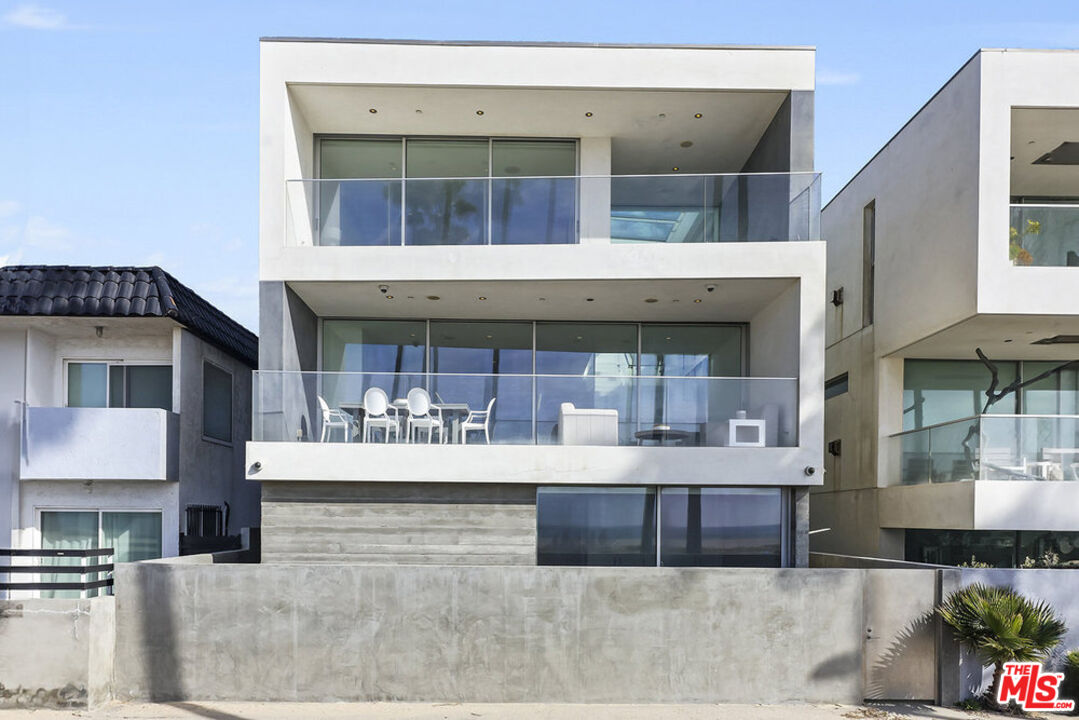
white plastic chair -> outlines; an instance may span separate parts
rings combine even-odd
[[[400,429],[397,414],[397,409],[390,404],[387,395],[381,388],[371,387],[365,392],[363,401],[364,405],[363,442],[370,442],[371,430],[383,429],[384,442],[388,443],[391,433],[398,441]]]
[[[408,442],[413,442],[414,434],[421,430],[427,430],[427,442],[431,444],[433,433],[438,432],[440,444],[445,442],[444,426],[440,408],[432,405],[430,397],[425,389],[417,387],[408,391],[407,400],[409,416],[407,422],[407,434]]]
[[[341,409],[331,409],[323,397],[319,395],[317,399],[320,407],[322,418],[322,428],[319,442],[329,442],[332,436],[332,431],[336,429],[344,430],[344,442],[351,442],[354,423],[353,417]]]
[[[460,439],[462,444],[466,444],[467,431],[483,431],[487,445],[490,444],[489,426],[491,414],[496,398],[492,397],[485,411],[469,411],[468,415],[460,426]]]

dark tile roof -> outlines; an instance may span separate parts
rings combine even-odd
[[[257,367],[258,340],[256,335],[219,310],[159,267],[9,266],[0,268],[0,315],[18,316],[119,317],[169,317],[185,326],[194,334],[238,358],[253,368]]]

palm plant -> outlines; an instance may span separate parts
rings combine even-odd
[[[1067,630],[1065,623],[1048,603],[1033,601],[1009,588],[972,584],[951,594],[937,611],[945,623],[951,627],[956,639],[981,658],[984,666],[994,666],[992,693],[995,700],[1005,662],[1017,662],[1044,661],[1054,647],[1061,642]]]

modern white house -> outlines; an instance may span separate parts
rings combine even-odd
[[[247,446],[247,478],[262,487],[262,562],[791,567],[808,563],[808,490],[823,478],[824,245],[819,238],[819,179],[813,169],[814,52],[811,48],[436,42],[267,38],[261,42],[260,355],[253,391],[253,439]]]
[[[257,355],[257,337],[158,267],[9,266],[0,269],[0,499],[0,547],[39,550],[114,549],[117,563],[223,547],[244,529],[259,526],[259,488],[244,480],[244,445],[250,430],[251,374]]]
[[[975,561],[1008,567],[1055,553],[1061,563],[1079,563],[1079,365],[1079,325],[1079,53],[1072,51],[980,50],[943,86],[831,201],[822,213],[822,232],[828,245],[826,432],[826,482],[812,497],[813,549],[951,564]],[[1016,381],[1025,385],[988,403],[987,391],[999,392]],[[991,364],[999,381],[993,388]]]

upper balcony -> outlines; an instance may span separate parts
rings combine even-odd
[[[800,241],[820,240],[820,179],[817,173],[794,173],[496,177],[310,179],[287,181],[287,244],[291,246],[382,246],[568,245],[593,242],[667,244]]]
[[[20,476],[21,480],[131,480],[172,481],[178,479],[179,453],[179,415],[155,408],[33,407],[25,407],[21,431]]]

